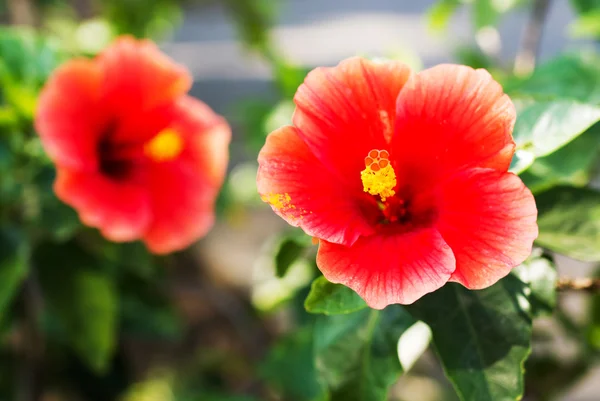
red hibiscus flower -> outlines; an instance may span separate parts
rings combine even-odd
[[[94,60],[78,59],[67,62],[53,74],[40,96],[36,119],[36,127],[46,151],[56,164],[57,176],[54,187],[58,198],[76,209],[83,223],[100,229],[105,238],[115,241],[143,240],[152,252],[161,253],[182,249],[206,233],[213,224],[215,199],[224,178],[228,156],[230,130],[226,122],[203,103],[186,95],[192,83],[189,73],[162,54],[153,43],[122,37]]]
[[[353,57],[332,68],[317,68],[309,74],[295,96],[296,109],[292,126],[286,126],[270,134],[259,156],[258,189],[263,199],[291,225],[301,227],[307,234],[321,239],[316,263],[328,281],[352,287],[372,308],[380,309],[391,303],[409,304],[453,280],[471,289],[488,288],[530,255],[533,241],[537,236],[536,207],[531,193],[517,176],[507,172],[515,146],[511,136],[515,120],[514,106],[488,72],[455,65],[442,65],[414,74],[404,64],[397,62],[377,63]]]

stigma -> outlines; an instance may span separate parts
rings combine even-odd
[[[168,128],[160,132],[148,142],[144,146],[144,153],[153,160],[158,162],[169,161],[174,159],[179,156],[183,149],[183,140],[177,131]]]
[[[394,189],[397,183],[395,173],[389,159],[389,152],[385,150],[380,150],[372,149],[365,158],[365,164],[366,168],[360,173],[364,191],[375,196],[380,196],[382,202],[395,195]]]

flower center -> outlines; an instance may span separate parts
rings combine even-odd
[[[377,150],[375,149],[370,151],[365,159],[365,164],[366,168],[360,173],[364,191],[372,195],[380,196],[381,202],[385,202],[387,198],[389,198],[395,195],[395,188],[397,183],[395,173],[389,160],[389,152],[385,150]]]
[[[144,145],[144,153],[153,160],[159,162],[172,160],[179,156],[183,149],[183,140],[177,131],[169,128],[158,133],[157,135]]]

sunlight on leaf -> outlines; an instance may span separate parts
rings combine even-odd
[[[399,339],[397,349],[400,362],[405,372],[409,371],[415,363],[418,360],[428,347],[432,338],[432,332],[428,325],[423,322],[418,321],[404,332]]]
[[[580,188],[565,186],[558,186],[535,195],[538,208],[538,222],[540,233],[535,243],[551,250],[582,261],[600,261],[600,191],[588,188]]]

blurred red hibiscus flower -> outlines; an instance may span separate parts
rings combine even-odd
[[[107,239],[114,241],[143,240],[152,252],[165,253],[185,248],[208,231],[214,222],[214,204],[226,171],[230,130],[225,120],[200,101],[186,95],[193,82],[188,71],[168,58],[150,41],[123,37],[94,59],[73,59],[56,70],[40,95],[36,119],[36,127],[46,151],[56,165],[57,173],[54,189],[59,198],[77,210],[83,223],[98,228]]]
[[[508,171],[515,146],[511,135],[515,120],[515,109],[509,98],[486,71],[455,65],[440,65],[415,74],[401,62],[374,62],[359,58],[351,58],[332,68],[317,68],[311,72],[296,93],[293,126],[286,126],[271,133],[259,155],[258,192],[286,222],[321,240],[316,263],[327,280],[353,288],[372,308],[381,309],[392,303],[409,304],[451,281],[458,282],[471,289],[485,288],[495,283],[528,257],[537,234],[537,212],[533,196],[518,177]]]

